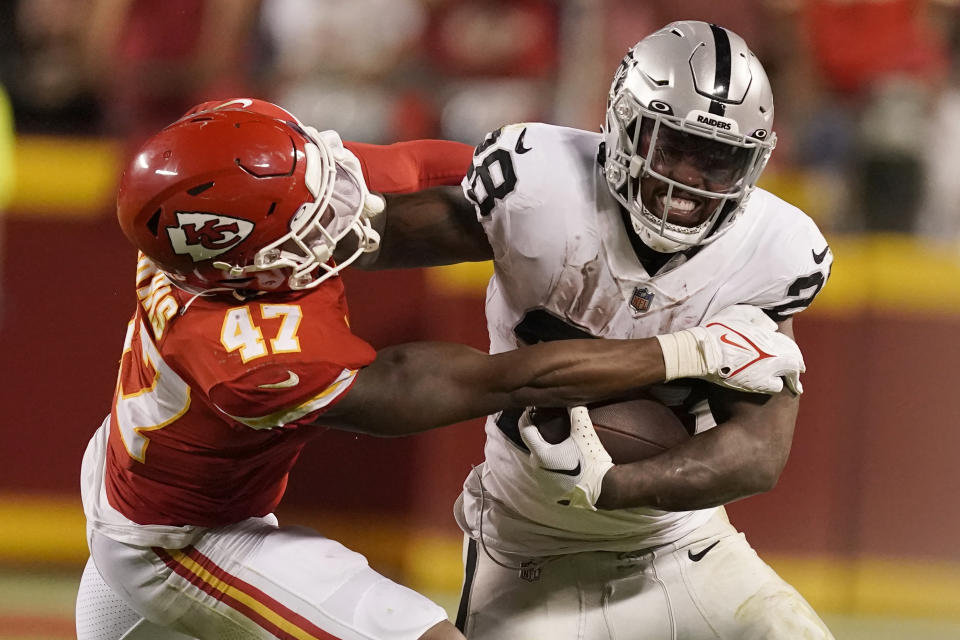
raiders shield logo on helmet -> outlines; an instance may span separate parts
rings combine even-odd
[[[176,214],[178,226],[165,227],[173,249],[177,254],[188,255],[196,262],[209,259],[220,255],[239,245],[252,231],[255,225],[250,221],[217,214],[198,212],[178,212]]]

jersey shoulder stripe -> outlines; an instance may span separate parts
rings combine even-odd
[[[238,422],[256,430],[270,429],[294,423],[310,414],[327,408],[342,396],[352,386],[358,370],[343,369],[340,375],[324,390],[301,403],[260,416],[239,416],[230,414],[218,407],[223,413]]]
[[[219,407],[217,408],[234,420],[253,429],[272,429],[293,423],[312,413],[327,408],[339,399],[352,386],[357,374],[356,370],[344,369],[331,385],[316,395],[294,406],[285,408],[262,416],[239,416],[231,415]]]

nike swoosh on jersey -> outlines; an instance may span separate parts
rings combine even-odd
[[[294,372],[287,370],[288,378],[280,382],[274,383],[262,384],[258,385],[258,388],[267,389],[278,389],[291,388],[297,386],[299,383],[299,376]]]
[[[527,130],[528,129],[524,128],[517,140],[515,147],[515,152],[518,154],[524,154],[532,150],[532,147],[525,147],[523,144],[525,135]]]
[[[688,550],[688,558],[694,562],[698,562],[703,559],[704,556],[720,542],[717,540],[699,552],[695,553],[691,550]]]
[[[821,264],[825,258],[826,255],[829,250],[829,246],[826,246],[823,251],[818,254],[815,251],[811,250],[813,259],[816,264]]]
[[[581,465],[579,461],[577,465],[573,470],[552,469],[544,467],[540,467],[545,471],[571,476],[576,476],[580,474],[581,470]]]

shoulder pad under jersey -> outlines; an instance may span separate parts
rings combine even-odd
[[[830,247],[814,221],[800,210],[767,192],[758,189],[750,198],[765,202],[762,214],[762,230],[757,239],[756,268],[763,273],[768,282],[752,302],[761,306],[768,315],[777,322],[783,321],[808,307],[823,288],[831,272],[833,257]]]

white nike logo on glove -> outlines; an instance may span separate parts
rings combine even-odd
[[[295,373],[287,369],[288,377],[286,380],[279,382],[258,385],[258,388],[267,389],[275,389],[290,388],[299,384],[299,376]]]

